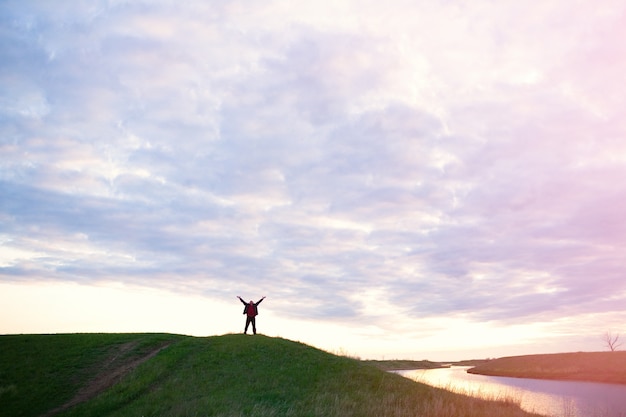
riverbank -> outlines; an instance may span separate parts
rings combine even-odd
[[[579,381],[626,384],[626,351],[618,351],[614,352],[584,352],[549,354],[517,356],[513,357],[505,357],[489,361],[468,370],[467,372],[481,375],[558,380]]]
[[[467,367],[454,367],[449,368],[425,370],[399,371],[398,373],[408,378],[433,386],[447,389],[452,391],[482,398],[496,398],[501,395],[517,400],[522,409],[540,414],[544,416],[575,417],[626,417],[626,385],[591,382],[517,378],[494,376],[487,376],[467,373]]]
[[[167,334],[67,334],[63,335],[20,335],[0,336],[0,417],[62,417],[147,415],[165,417],[188,415],[235,417],[357,416],[362,417],[410,417],[420,415],[458,417],[530,417],[538,415],[522,411],[517,402],[506,399],[492,401],[464,396],[415,382],[355,359],[331,354],[310,346],[280,338],[234,334],[201,338]]]

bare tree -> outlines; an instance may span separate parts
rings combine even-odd
[[[623,344],[619,341],[620,335],[618,334],[614,334],[610,331],[607,331],[604,335],[603,339],[606,345],[612,352],[618,350],[616,349]]]

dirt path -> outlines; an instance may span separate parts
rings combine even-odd
[[[81,403],[85,402],[93,398],[118,382],[127,374],[141,364],[157,355],[162,350],[169,346],[172,342],[167,342],[149,351],[140,357],[128,358],[124,358],[124,354],[128,353],[136,347],[137,342],[129,342],[118,347],[103,363],[98,366],[101,370],[97,375],[78,391],[73,398],[64,404],[42,415],[41,417],[50,417]]]

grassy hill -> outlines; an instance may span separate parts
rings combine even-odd
[[[423,385],[357,360],[334,355],[297,342],[262,336],[229,335],[201,338],[167,334],[70,334],[66,335],[20,335],[0,336],[0,417],[55,416],[325,416],[481,416],[530,417],[511,401],[492,402],[465,397]]]
[[[614,352],[585,352],[550,354],[531,355],[499,358],[472,368],[467,372],[485,375],[546,379],[571,380],[599,382],[626,384],[626,351],[616,351]]]

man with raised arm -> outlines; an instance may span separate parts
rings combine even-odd
[[[257,306],[267,297],[263,296],[258,302],[254,303],[251,299],[248,304],[239,296],[236,297],[245,305],[244,309],[243,314],[246,315],[246,322],[244,332],[244,334],[247,334],[248,325],[252,324],[253,333],[256,334],[256,327],[255,318],[258,314],[258,310]]]

